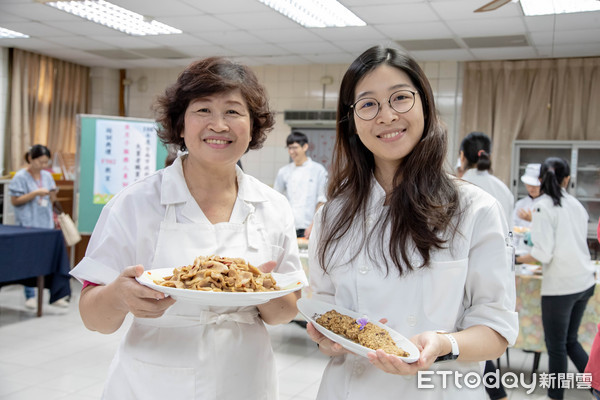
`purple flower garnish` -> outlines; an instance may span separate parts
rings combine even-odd
[[[363,317],[356,320],[356,321],[359,326],[359,330],[363,330],[367,323],[369,322],[367,317]]]

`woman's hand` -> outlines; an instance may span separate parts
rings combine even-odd
[[[37,189],[32,192],[33,194],[34,192],[35,196],[46,196],[50,194],[50,191],[46,188],[42,187]]]
[[[135,317],[146,318],[157,318],[163,315],[168,308],[175,303],[174,299],[162,293],[140,284],[135,278],[141,276],[144,271],[143,265],[129,266],[120,274],[118,278],[107,286],[116,297],[116,302],[115,307],[122,312],[131,312]]]
[[[312,323],[308,322],[307,327],[307,332],[310,338],[319,345],[319,350],[324,354],[330,356],[339,356],[351,352],[342,347],[340,344],[333,341],[329,339],[318,331],[315,328]]]
[[[517,215],[520,219],[525,220],[531,222],[532,220],[532,211],[528,209],[524,209],[522,208],[517,210]]]
[[[411,341],[416,345],[420,352],[420,358],[415,362],[410,364],[405,362],[400,358],[396,356],[387,354],[382,350],[368,353],[367,356],[371,364],[387,373],[402,375],[414,375],[421,370],[427,370],[438,357],[449,353],[444,349],[448,344],[448,339],[443,336],[432,331],[427,331],[413,337]]]

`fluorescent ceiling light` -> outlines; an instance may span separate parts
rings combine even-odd
[[[594,11],[600,10],[600,1],[596,0],[520,0],[521,6],[525,15],[527,16],[546,15],[583,12]]]
[[[80,1],[56,1],[46,2],[47,5],[94,22],[125,33],[130,35],[143,36],[148,35],[177,34],[182,33],[182,31],[164,24],[142,15],[118,6],[103,0],[84,0]]]
[[[0,39],[7,38],[29,38],[29,36],[25,34],[24,34],[14,31],[0,27]]]
[[[270,7],[303,26],[312,28],[315,27],[336,27],[359,26],[364,26],[367,24],[336,0],[257,0]]]

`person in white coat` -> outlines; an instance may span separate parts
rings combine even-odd
[[[541,165],[542,164],[536,163],[526,165],[525,173],[520,178],[524,184],[527,191],[528,195],[518,200],[515,204],[513,215],[513,226],[524,227],[529,227],[532,219],[532,211],[536,203],[540,198],[540,188],[539,173]]]
[[[490,158],[492,142],[490,138],[485,134],[481,132],[471,132],[461,142],[459,155],[463,172],[462,179],[474,184],[480,187],[493,196],[499,201],[503,208],[507,223],[511,224],[514,201],[514,198],[511,192],[505,184],[499,179],[490,173],[492,164]]]
[[[292,132],[286,139],[287,148],[292,162],[279,169],[274,183],[273,188],[286,196],[294,213],[297,236],[309,238],[313,223],[313,218],[316,210],[326,202],[325,192],[327,177],[327,171],[324,166],[312,160],[307,154],[309,146],[308,138],[303,132]]]
[[[323,353],[331,357],[322,377],[317,399],[481,399],[485,394],[483,386],[466,387],[459,374],[472,373],[482,375],[483,361],[500,356],[517,337],[518,318],[515,312],[515,283],[512,269],[512,248],[506,244],[509,233],[501,205],[489,194],[452,176],[444,168],[447,145],[447,132],[437,117],[432,89],[423,71],[415,60],[394,49],[376,46],[365,51],[350,66],[342,80],[338,104],[336,142],[328,188],[328,201],[317,213],[309,246],[309,275],[314,298],[366,315],[372,320],[387,320],[388,326],[412,340],[420,350],[419,361],[409,364],[380,350],[370,352],[367,358],[352,354],[308,324],[307,332]],[[440,371],[452,373],[444,385]]]
[[[569,357],[579,372],[584,372],[589,356],[578,341],[578,332],[586,306],[595,289],[595,269],[592,264],[587,242],[588,224],[589,216],[583,205],[566,191],[570,178],[570,168],[568,162],[562,158],[548,157],[540,168],[541,196],[534,209],[530,231],[533,244],[531,253],[517,257],[517,262],[533,264],[538,262],[542,264],[543,278],[541,288],[541,316],[549,362],[550,385],[547,394],[550,399],[563,399],[564,387],[573,387],[574,382],[565,385],[561,380],[570,380],[567,373]]]
[[[133,321],[111,365],[102,399],[150,399],[213,400],[250,398],[271,400],[278,398],[277,376],[269,336],[263,323],[278,324],[290,322],[297,313],[296,302],[300,292],[291,293],[262,304],[237,307],[215,304],[203,305],[181,299],[177,301],[135,281],[145,269],[170,268],[190,265],[197,256],[215,255],[242,258],[266,271],[273,270],[307,282],[299,260],[292,212],[284,196],[243,172],[236,163],[247,150],[260,148],[274,122],[265,91],[249,68],[217,56],[191,63],[158,100],[155,107],[161,141],[187,151],[168,167],[125,188],[105,206],[94,230],[84,258],[71,273],[85,283],[80,300],[80,314],[88,329],[108,334],[118,330],[128,313],[133,315]]]

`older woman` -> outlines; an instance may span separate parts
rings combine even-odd
[[[297,293],[293,293],[256,306],[237,307],[205,306],[175,300],[138,283],[135,279],[146,269],[177,267],[191,264],[197,255],[218,255],[244,258],[253,264],[272,270],[276,260],[275,271],[306,281],[298,256],[293,215],[285,197],[241,171],[235,164],[247,150],[260,148],[274,122],[263,88],[249,68],[220,58],[209,58],[194,63],[187,67],[156,104],[160,139],[188,151],[169,167],[124,189],[104,208],[93,234],[85,257],[72,273],[75,277],[96,284],[84,286],[80,302],[82,320],[89,329],[107,333],[116,331],[130,312],[135,317],[111,366],[104,394],[105,399],[128,398],[151,399],[200,399],[277,398],[276,374],[270,341],[263,323],[273,324],[288,323],[296,314]]]
[[[370,352],[367,359],[348,352],[309,325],[308,332],[323,353],[332,357],[324,373],[317,399],[481,399],[484,395],[483,386],[469,388],[461,384],[459,373],[482,372],[483,361],[498,357],[517,337],[517,316],[514,310],[514,276],[511,272],[512,252],[506,245],[508,228],[501,205],[481,189],[451,177],[443,168],[446,152],[446,132],[438,120],[431,87],[424,73],[415,60],[389,48],[373,47],[362,54],[351,64],[342,81],[338,106],[337,134],[327,202],[316,216],[310,246],[310,276],[314,297],[368,316],[372,319],[386,318],[390,327],[408,337],[421,349],[419,360],[411,364],[380,350]],[[418,371],[430,372],[426,387],[419,388]],[[445,385],[435,371],[454,373]],[[433,364],[437,361],[447,360],[446,364]]]

